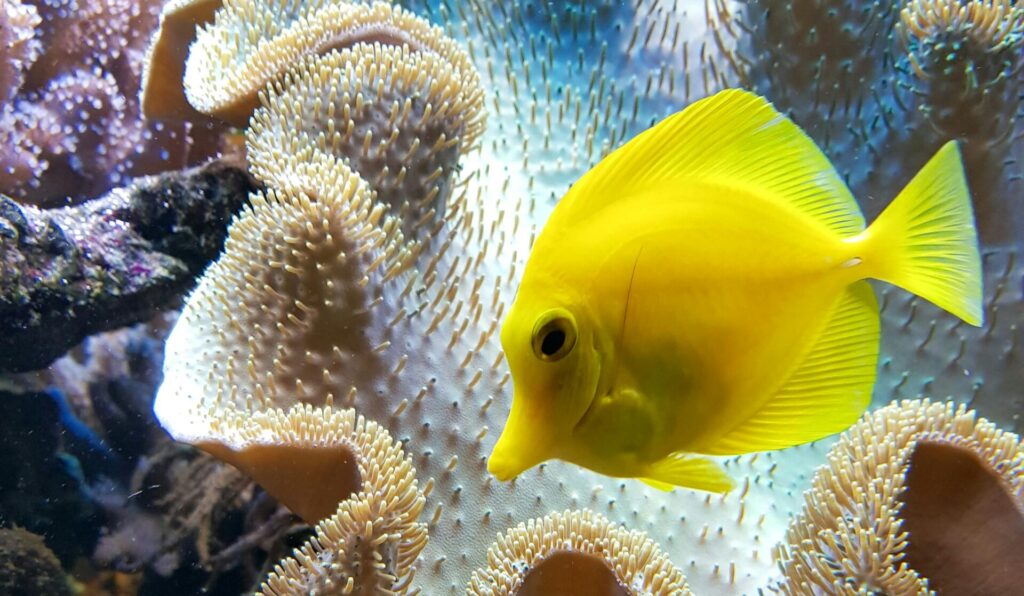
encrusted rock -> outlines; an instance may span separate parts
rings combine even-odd
[[[134,187],[115,190],[103,198],[67,208],[46,210],[21,205],[0,194],[0,371],[23,371],[41,368],[90,335],[151,318],[155,312],[169,307],[192,286],[194,279],[221,250],[230,219],[257,184],[240,168],[219,161],[201,168],[142,181]]]

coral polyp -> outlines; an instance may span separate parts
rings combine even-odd
[[[1017,47],[1022,43],[1021,28],[1024,24],[1024,12],[1011,0],[970,0],[965,3],[946,0],[912,0],[901,11],[902,24],[917,38],[945,35],[969,39],[978,46],[975,50],[996,53]]]
[[[125,186],[130,178],[195,164],[218,153],[221,128],[204,123],[190,124],[147,121],[141,116],[138,95],[145,49],[156,24],[161,3],[133,0],[75,1],[69,0],[17,1],[0,6],[0,169],[0,191],[24,203],[52,207],[97,197],[116,186]]]
[[[211,21],[215,13],[223,4],[222,0],[168,0],[161,11],[158,28],[147,50],[143,70],[140,97],[142,113],[148,118],[171,120],[187,120],[204,117],[186,100],[182,80],[189,49],[196,36],[197,27]]]
[[[237,421],[240,430],[248,427],[254,450],[273,455],[259,463],[278,475],[289,467],[288,463],[306,461],[317,448],[344,446],[350,459],[326,458],[319,469],[281,477],[280,487],[300,498],[307,498],[325,505],[337,503],[336,511],[317,525],[313,536],[289,558],[281,561],[263,584],[260,593],[269,596],[313,594],[344,594],[377,595],[406,594],[409,589],[415,563],[427,540],[426,524],[417,521],[425,503],[412,464],[388,433],[376,424],[357,417],[352,410],[340,411],[319,410],[307,406],[297,408],[286,414],[278,413],[254,425],[244,420]],[[355,462],[356,474],[347,494],[331,493],[337,476],[346,477],[345,470]],[[318,494],[326,488],[329,494]],[[294,450],[285,453],[282,447]]]
[[[12,0],[0,6],[0,48],[5,59],[0,68],[0,98],[6,103],[15,95],[23,83],[25,70],[37,57],[40,51],[40,41],[34,37],[34,29],[41,23],[38,11],[35,7],[17,0]]]
[[[382,342],[386,343],[385,327],[374,314],[388,283],[401,291],[395,276],[410,265],[411,256],[393,222],[381,222],[383,208],[372,204],[370,192],[361,178],[339,162],[332,162],[332,169],[320,168],[314,185],[297,185],[304,190],[272,191],[251,196],[251,203],[231,227],[223,256],[207,270],[167,341],[165,374],[170,381],[162,385],[153,408],[162,424],[179,440],[204,443],[221,442],[234,449],[229,437],[220,438],[216,425],[227,415],[290,407],[297,404],[329,405],[346,397],[361,375],[373,375],[385,366],[376,356]]]

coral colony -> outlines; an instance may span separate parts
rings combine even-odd
[[[146,121],[141,115],[138,97],[145,53],[160,12],[160,3],[129,0],[92,1],[56,0],[41,2],[9,0],[0,5],[0,50],[4,55],[0,84],[0,191],[22,202],[50,207],[95,197],[133,177],[202,162],[217,152],[220,127],[205,121],[191,124]]]
[[[372,594],[546,594],[580,586],[621,594],[1004,593],[1020,582],[998,558],[1024,539],[1023,383],[1024,255],[1022,56],[1024,9],[1009,0],[754,0],[750,2],[559,2],[267,0],[58,1],[8,0],[0,10],[0,440],[15,457],[0,464],[0,587],[36,593]],[[738,487],[724,496],[681,489],[669,493],[553,460],[504,484],[487,474],[486,459],[509,412],[512,384],[497,336],[534,238],[558,197],[599,158],[666,115],[727,86],[753,89],[792,117],[827,152],[871,219],[941,144],[960,139],[983,244],[986,324],[976,331],[897,289],[879,289],[884,342],[873,410],[836,440],[722,460]]]

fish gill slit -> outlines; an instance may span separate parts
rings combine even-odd
[[[624,342],[633,286],[638,265],[644,246],[640,245],[632,267],[630,279],[627,288],[622,320],[620,326],[620,330],[616,344],[616,362],[620,361],[618,357],[622,354],[622,348]],[[616,385],[618,370],[612,378],[612,382],[609,385],[609,394],[612,393]]]

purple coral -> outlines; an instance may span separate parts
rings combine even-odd
[[[0,109],[0,191],[22,202],[50,207],[95,197],[132,177],[192,165],[217,153],[220,128],[209,124],[148,122],[142,119],[138,97],[145,49],[156,26],[162,2],[134,0],[13,0],[0,7],[0,95],[5,102]]]
[[[24,71],[37,57],[40,49],[38,40],[34,38],[34,30],[41,20],[34,6],[21,4],[18,0],[11,0],[0,5],[0,55],[4,58],[0,63],[0,101],[8,102],[22,85]]]

